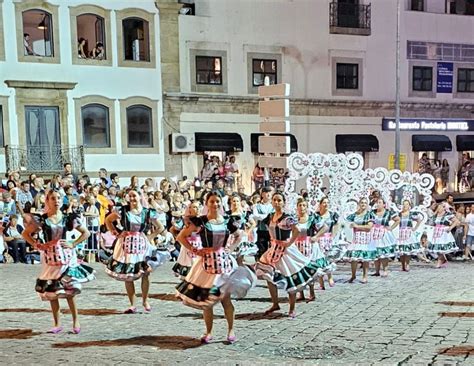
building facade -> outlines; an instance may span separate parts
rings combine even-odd
[[[19,170],[26,174],[30,172],[47,174],[62,171],[64,162],[72,162],[75,172],[96,174],[99,168],[103,167],[124,177],[135,175],[143,177],[164,176],[164,149],[162,125],[162,105],[159,16],[155,2],[142,0],[131,1],[63,1],[59,0],[41,1],[0,0],[0,115],[2,144],[0,163],[0,171]]]
[[[298,151],[305,153],[318,152],[329,153],[359,151],[364,153],[367,167],[387,167],[395,148],[395,136],[392,129],[395,112],[397,8],[396,1],[343,0],[259,1],[238,1],[198,0],[186,15],[179,15],[174,30],[180,41],[161,53],[179,55],[179,69],[175,74],[179,81],[179,88],[163,88],[164,117],[167,121],[165,134],[178,133],[194,135],[196,153],[171,153],[167,158],[167,165],[188,176],[198,176],[206,151],[236,155],[242,171],[244,184],[250,185],[253,166],[259,161],[255,146],[255,135],[259,128],[257,88],[266,78],[272,83],[289,83],[291,87],[291,134],[296,138]],[[471,1],[421,0],[401,0],[400,42],[401,114],[402,118],[401,147],[404,168],[411,171],[417,169],[420,156],[425,151],[433,161],[446,159],[450,165],[450,191],[455,189],[457,172],[462,151],[474,150],[472,135],[474,128],[474,42],[471,35],[474,23]],[[230,140],[237,141],[231,133],[240,135],[244,151],[236,141],[233,149]]]

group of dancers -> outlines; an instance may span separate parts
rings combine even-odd
[[[233,299],[245,297],[259,279],[267,281],[272,304],[265,314],[270,314],[279,310],[278,290],[287,291],[289,299],[288,317],[293,320],[296,316],[297,297],[304,299],[304,289],[309,289],[308,302],[315,299],[314,283],[324,287],[325,277],[332,288],[335,283],[332,275],[338,261],[350,262],[352,273],[349,283],[355,282],[358,266],[362,263],[362,283],[367,283],[369,262],[374,262],[376,271],[381,277],[388,277],[388,262],[399,256],[403,271],[409,271],[410,257],[426,250],[438,255],[438,267],[446,267],[446,254],[457,250],[451,230],[459,223],[443,202],[426,224],[432,228],[427,249],[422,246],[416,232],[422,222],[422,214],[413,211],[408,200],[404,201],[400,212],[391,211],[381,197],[372,208],[366,198],[359,199],[356,211],[344,218],[329,209],[330,203],[327,196],[320,200],[317,209],[312,209],[304,198],[298,198],[296,213],[285,212],[285,195],[280,192],[272,193],[264,187],[261,201],[250,211],[244,211],[239,195],[232,196],[230,210],[224,214],[221,195],[213,191],[206,195],[202,215],[198,202],[192,202],[186,211],[183,228],[177,234],[176,240],[181,244],[181,250],[173,271],[182,279],[176,288],[176,295],[185,305],[202,310],[206,329],[201,339],[201,343],[209,343],[213,337],[213,307],[218,301],[222,304],[227,322],[227,343],[235,343]],[[36,289],[42,300],[50,301],[53,317],[53,327],[49,332],[56,334],[63,331],[59,317],[59,298],[66,298],[73,318],[73,333],[77,334],[81,331],[74,296],[80,293],[82,284],[95,278],[94,269],[77,261],[75,247],[87,239],[89,233],[75,214],[62,213],[60,193],[51,189],[46,196],[46,207],[44,215],[28,217],[23,235],[26,241],[41,252],[41,272],[36,283]],[[148,300],[149,276],[154,269],[169,259],[167,252],[159,250],[152,244],[154,237],[166,231],[153,209],[142,207],[139,192],[131,189],[127,192],[128,204],[106,216],[106,227],[116,238],[105,272],[112,278],[124,282],[130,305],[124,313],[137,313],[134,281],[141,280],[142,304],[145,312],[153,311]],[[350,240],[341,235],[342,225],[349,225],[352,233]],[[81,234],[75,240],[66,240],[66,232],[75,229]],[[398,236],[393,233],[398,226]]]

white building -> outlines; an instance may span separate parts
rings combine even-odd
[[[0,172],[20,168],[24,173],[53,172],[62,171],[64,162],[72,162],[77,173],[86,172],[96,177],[99,168],[103,167],[124,177],[135,175],[142,177],[164,176],[164,149],[162,123],[160,46],[158,10],[154,1],[139,0],[129,1],[108,0],[72,1],[56,0],[44,1],[34,0],[30,1],[0,0],[0,99],[1,145],[6,147],[1,149]]]
[[[397,14],[396,1],[342,0],[299,0],[245,1],[198,0],[194,6],[195,15],[179,15],[179,91],[164,91],[165,116],[171,126],[166,132],[196,133],[213,132],[222,135],[196,135],[196,151],[225,150],[232,154],[232,147],[221,147],[230,144],[238,151],[242,145],[238,136],[223,133],[237,133],[242,139],[244,151],[235,153],[243,171],[243,182],[249,186],[251,172],[259,157],[251,149],[251,134],[258,132],[259,117],[256,91],[265,76],[278,83],[283,82],[291,84],[291,132],[296,138],[299,151],[306,153],[317,152],[333,153],[353,150],[364,151],[368,167],[388,166],[390,154],[395,151],[394,132],[382,129],[383,118],[394,118]],[[462,150],[474,150],[474,103],[474,40],[472,33],[474,26],[474,10],[471,0],[401,0],[400,40],[401,44],[401,114],[406,124],[401,135],[401,151],[406,159],[406,170],[416,169],[420,154],[427,151],[433,159],[447,159],[451,167],[450,190],[454,189],[454,178]],[[203,165],[203,154],[182,153],[169,156],[189,176],[196,176]],[[360,133],[366,136],[347,136]]]

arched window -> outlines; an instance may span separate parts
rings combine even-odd
[[[22,45],[25,56],[34,56],[53,57],[54,55],[53,28],[52,15],[44,10],[35,9],[25,11],[22,13],[23,29],[23,45]]]
[[[128,143],[128,147],[153,147],[152,111],[149,107],[142,105],[132,105],[126,109]]]
[[[82,14],[76,17],[77,29],[77,57],[82,58],[87,58],[101,60],[107,60],[106,50],[105,25],[104,18],[98,15],[90,13],[85,14]]]
[[[149,30],[149,24],[146,20],[139,18],[134,17],[128,18],[122,20],[124,49],[124,60],[141,61],[150,61],[150,53]]]
[[[82,127],[83,135],[83,143],[85,147],[93,148],[102,147],[110,147],[109,110],[107,107],[100,104],[88,104],[81,108]]]

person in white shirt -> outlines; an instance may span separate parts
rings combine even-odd
[[[465,222],[468,227],[465,231],[463,240],[465,240],[464,256],[462,257],[465,259],[473,259],[472,253],[471,251],[474,246],[474,204],[472,205],[471,206],[470,213],[466,215]]]
[[[271,202],[271,189],[268,187],[263,187],[261,190],[261,201],[253,206],[253,218],[257,224],[257,239],[256,243],[259,251],[255,259],[259,259],[265,252],[269,247],[270,239],[270,235],[266,226],[263,221],[268,215],[274,211],[273,206]]]

